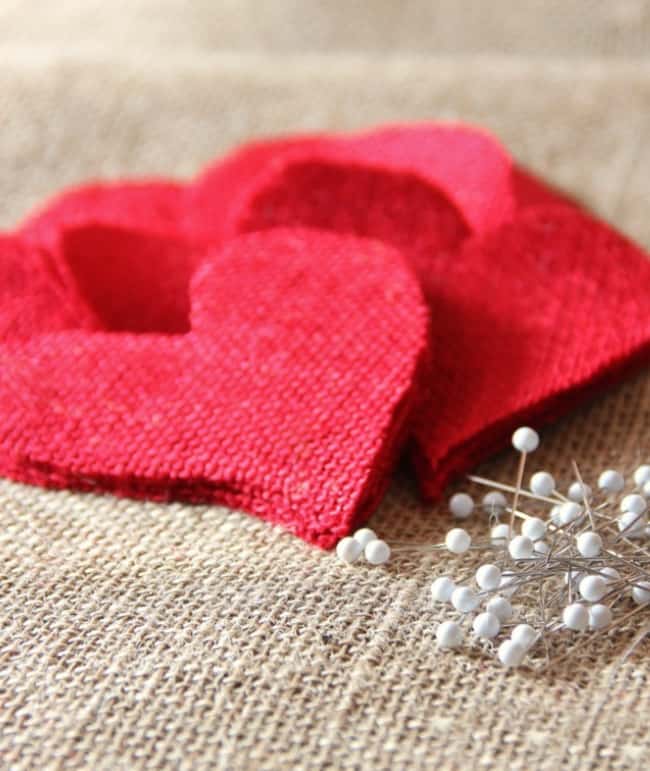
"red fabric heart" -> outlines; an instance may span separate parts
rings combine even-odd
[[[450,476],[466,469],[506,444],[516,425],[542,423],[557,418],[588,395],[647,361],[650,354],[650,318],[646,299],[650,290],[650,264],[639,249],[602,223],[567,207],[540,207],[527,210],[517,220],[484,237],[476,237],[465,242],[443,276],[432,273],[422,282],[433,309],[436,378],[431,381],[415,428],[418,450],[415,458],[423,491],[433,498],[441,493]]]
[[[63,245],[64,235],[79,227],[102,226],[143,229],[152,234],[176,239],[184,237],[183,223],[187,193],[184,185],[176,182],[160,180],[144,180],[113,183],[94,183],[71,189],[56,197],[26,220],[19,230],[18,235],[23,245],[39,252],[48,269],[60,285],[67,288],[68,295],[75,295],[78,306],[77,323],[81,328],[102,329],[102,321],[96,314],[106,310],[107,301],[122,306],[130,302],[131,266],[139,272],[134,282],[142,287],[148,281],[150,288],[159,284],[163,275],[154,260],[140,260],[137,265],[130,266],[130,255],[128,249],[120,253],[109,244],[110,254],[101,254],[102,246],[100,238],[92,246],[92,252],[81,255],[72,248],[65,251]],[[185,296],[192,267],[189,262],[178,290]],[[130,279],[120,283],[105,274],[113,270],[120,271]],[[92,302],[103,287],[106,294],[105,301],[94,308]],[[159,300],[158,292],[147,292],[149,307]],[[91,297],[77,291],[79,282],[86,285],[82,288],[91,292]],[[174,287],[174,277],[166,281],[168,291]],[[119,293],[113,290],[119,285]]]
[[[132,464],[118,441],[96,450],[97,440],[81,432],[73,443],[72,427],[81,414],[97,408],[92,387],[79,393],[72,419],[56,395],[56,378],[68,384],[62,363],[34,371],[27,350],[40,362],[39,335],[46,333],[41,345],[55,343],[63,361],[72,341],[86,356],[86,340],[93,345],[119,337],[140,354],[144,340],[154,371],[184,340],[213,339],[194,329],[190,309],[201,305],[190,287],[202,261],[221,259],[213,248],[242,231],[298,224],[378,239],[398,247],[412,264],[426,293],[435,319],[432,357],[423,369],[426,386],[414,412],[415,460],[424,491],[436,496],[449,477],[503,444],[516,422],[537,421],[559,414],[586,390],[611,379],[646,356],[648,331],[642,309],[648,275],[646,259],[634,246],[581,212],[579,206],[516,165],[493,139],[479,129],[435,125],[394,127],[351,136],[316,135],[284,138],[247,145],[216,163],[188,185],[156,180],[81,187],[60,197],[0,244],[5,260],[0,331],[5,358],[4,387],[14,395],[7,421],[30,418],[37,442],[27,453],[4,444],[4,473],[28,481],[153,496],[226,501],[280,521],[308,539],[326,545],[369,512],[383,484],[405,423],[406,406],[417,392],[401,381],[405,395],[377,450],[375,469],[351,473],[356,481],[335,501],[330,522],[313,487],[303,501],[291,496],[268,502],[268,490],[283,484],[282,464],[256,466],[241,459],[240,468],[271,474],[262,487],[236,476],[236,455],[227,456],[226,441],[211,446],[215,457],[208,476],[198,473],[185,446],[148,449],[156,473]],[[39,415],[58,411],[64,452],[56,458],[39,429]],[[318,235],[301,235],[305,260],[322,267]],[[127,399],[124,403],[144,422],[146,409]],[[332,475],[313,476],[326,487],[338,478],[336,464]],[[257,285],[261,276],[249,275],[240,290]],[[27,407],[33,388],[39,388],[38,406]],[[601,279],[617,262],[610,286]],[[313,237],[318,245],[311,259],[306,248]],[[370,420],[367,436],[377,436],[377,425]],[[198,447],[210,444],[200,432]],[[627,297],[625,314],[616,306]],[[575,290],[567,296],[566,279]],[[168,372],[179,363],[171,357]]]
[[[419,363],[426,349],[428,314],[417,283],[398,253],[380,243],[297,229],[247,235],[204,257],[200,269],[195,249],[184,240],[95,224],[63,232],[53,256],[25,240],[10,237],[0,242],[0,474],[35,483],[165,499],[225,502],[276,522],[308,540],[328,548],[377,506],[407,427]],[[75,279],[74,289],[55,278],[50,267],[62,255],[68,260],[67,275]],[[155,283],[155,302],[151,301],[152,264],[167,278]]]
[[[423,124],[386,127],[369,132],[342,136],[323,134],[253,144],[219,162],[202,174],[191,188],[188,209],[192,232],[214,237],[216,231],[224,238],[236,232],[237,221],[253,196],[287,166],[305,163],[337,164],[345,168],[359,166],[401,177],[405,185],[416,185],[437,197],[439,207],[454,208],[454,218],[459,218],[475,232],[485,232],[508,220],[515,210],[511,180],[512,164],[505,150],[483,130],[457,125]],[[388,205],[399,202],[383,201]]]
[[[543,204],[561,205],[576,209],[578,204],[527,170],[517,166],[493,137],[483,130],[464,125],[422,124],[389,127],[355,135],[318,134],[285,137],[246,144],[208,167],[188,188],[184,222],[185,232],[198,239],[221,240],[238,233],[238,222],[250,201],[289,165],[326,160],[346,167],[356,164],[379,177],[386,172],[403,176],[438,200],[432,208],[454,209],[453,218],[464,223],[466,215],[477,231],[483,232],[511,218],[516,211]],[[384,205],[400,205],[386,199]]]
[[[302,154],[293,150],[277,156],[266,174],[258,174],[256,184],[234,216],[236,232],[298,224],[379,239],[397,247],[414,266],[427,297],[434,322],[433,359],[427,374],[424,401],[414,418],[415,456],[421,487],[428,496],[436,497],[451,477],[505,444],[514,428],[522,422],[540,423],[566,411],[580,394],[609,380],[647,357],[650,329],[645,308],[650,266],[641,251],[527,173],[512,166],[506,157],[480,149],[475,158],[467,153],[465,135],[393,130],[361,138],[330,139]],[[447,165],[429,167],[430,147],[438,144],[448,153]],[[472,196],[476,185],[493,196]],[[463,157],[471,168],[460,174]],[[626,313],[620,310],[625,297]]]

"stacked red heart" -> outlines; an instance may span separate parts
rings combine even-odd
[[[650,287],[650,263],[637,247],[569,200],[520,169],[494,139],[482,131],[464,126],[420,125],[383,128],[363,135],[294,137],[246,146],[210,167],[189,185],[161,180],[86,186],[65,194],[0,241],[0,474],[24,482],[164,500],[228,503],[277,523],[311,542],[329,547],[370,515],[383,494],[400,451],[407,446],[424,496],[436,497],[449,479],[505,444],[515,425],[551,420],[593,391],[646,361],[650,348],[650,315],[644,306]]]

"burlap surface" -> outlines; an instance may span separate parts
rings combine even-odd
[[[650,7],[647,0],[521,0],[512,3],[507,0],[402,0],[276,0],[268,3],[255,0],[94,0],[4,0],[0,5],[0,42],[88,48],[98,46],[113,52],[153,49],[169,54],[184,50],[205,52],[220,49],[242,51],[263,50],[275,54],[291,52],[376,52],[384,55],[387,50],[411,53],[477,54],[521,54],[527,57],[556,56],[571,58],[603,56],[631,59],[650,55]]]
[[[441,568],[435,553],[397,555],[388,569],[350,567],[251,517],[218,508],[151,505],[105,497],[49,492],[5,482],[0,483],[0,765],[11,769],[372,768],[626,769],[647,767],[650,704],[648,642],[621,665],[629,630],[601,638],[545,674],[505,672],[477,650],[449,654],[437,652],[432,634],[442,613],[428,602],[429,583]],[[0,14],[0,223],[8,227],[50,191],[90,176],[155,173],[189,175],[217,152],[250,135],[296,129],[355,127],[394,119],[457,118],[483,123],[499,134],[520,159],[569,189],[648,247],[650,65],[642,60],[647,4],[569,4],[552,32],[541,13],[519,26],[527,32],[512,39],[513,59],[497,55],[504,38],[487,29],[482,48],[459,22],[454,40],[430,49],[414,21],[387,37],[390,19],[376,33],[360,32],[366,57],[348,51],[355,41],[347,27],[318,4],[268,4],[246,39],[241,8],[252,18],[254,3],[220,3],[221,28],[183,3],[147,3],[89,4],[83,34],[74,26],[79,4],[67,3],[57,17],[48,2],[38,18],[28,16],[35,3],[9,2]],[[593,470],[612,465],[628,470],[649,457],[650,376],[642,375],[548,430],[535,464],[569,476],[571,457]],[[409,481],[399,478],[371,524],[389,541],[434,542],[449,525],[443,507],[421,506]],[[508,481],[514,474],[513,457],[506,453],[482,470]],[[281,55],[259,52],[260,42],[289,39]],[[364,4],[344,4],[351,18],[365,19]],[[111,51],[110,19],[125,34]],[[572,47],[563,23],[582,30]],[[451,55],[453,50],[481,52],[481,57]],[[387,58],[381,47],[393,42],[397,51]],[[224,45],[244,53],[218,52]],[[311,48],[331,53],[300,53]]]

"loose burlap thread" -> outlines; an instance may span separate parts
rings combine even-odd
[[[14,769],[86,769],[465,768],[612,770],[645,768],[648,749],[648,642],[620,664],[634,630],[601,637],[545,675],[505,672],[478,649],[443,655],[436,650],[432,633],[445,612],[428,604],[428,585],[438,571],[456,571],[459,565],[432,553],[397,556],[388,569],[345,568],[331,557],[258,520],[220,508],[151,504],[31,488],[6,482],[0,484],[0,760]],[[263,56],[237,38],[238,55],[184,49],[173,59],[167,37],[163,56],[134,51],[134,42],[146,38],[149,10],[135,19],[127,15],[126,59],[66,41],[61,53],[34,48],[4,49],[0,135],[2,225],[11,227],[46,194],[89,177],[143,174],[191,174],[218,152],[261,131],[355,128],[390,120],[458,118],[487,125],[528,165],[573,192],[648,248],[650,233],[645,193],[650,172],[649,121],[650,76],[645,61],[562,60],[575,52],[547,27],[544,33],[558,59],[494,56],[481,24],[482,59],[398,54],[361,59],[353,54]],[[650,378],[643,374],[545,432],[533,465],[568,475],[571,457],[593,469],[615,466],[628,470],[649,457]],[[423,508],[407,480],[398,479],[371,524],[389,541],[436,542],[449,525],[443,505]],[[605,39],[602,14],[564,2],[563,17],[579,19],[581,50],[596,58],[611,51],[584,44]],[[514,479],[514,458],[506,453],[480,470],[498,479]],[[616,26],[616,50],[643,51],[648,46],[624,47],[625,30],[641,41],[642,24]],[[191,23],[203,29],[214,4],[198,4]],[[70,28],[38,32],[55,47]],[[289,11],[267,22],[291,31]],[[438,33],[448,53],[454,35]],[[8,42],[22,39],[13,24]],[[104,25],[98,24],[91,37],[102,37]]]

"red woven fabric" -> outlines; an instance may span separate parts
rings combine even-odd
[[[414,459],[423,491],[435,497],[450,478],[504,444],[517,423],[537,423],[559,415],[585,394],[648,358],[650,328],[643,301],[650,285],[649,264],[637,248],[530,173],[516,166],[498,143],[483,131],[461,126],[396,126],[359,135],[290,137],[247,145],[211,166],[188,185],[158,180],[86,186],[64,194],[0,243],[0,423],[0,473],[31,482],[159,498],[225,502],[279,522],[310,541],[329,546],[372,511],[406,431],[415,439]],[[425,346],[425,309],[414,274],[425,294],[433,324],[429,346]],[[242,231],[274,231],[231,241]]]
[[[521,424],[539,425],[560,416],[591,391],[609,383],[647,360],[650,354],[650,319],[645,298],[650,290],[650,263],[634,245],[600,222],[566,207],[541,207],[528,210],[514,222],[485,237],[467,240],[443,276],[431,274],[422,281],[433,310],[436,377],[427,384],[428,394],[416,423],[417,446],[416,460],[422,489],[431,497],[439,495],[450,476],[468,468],[508,442],[512,429]]]
[[[607,382],[647,357],[650,327],[644,301],[650,286],[650,266],[640,250],[528,173],[513,166],[496,145],[489,150],[467,142],[467,134],[394,129],[361,137],[329,139],[301,154],[294,150],[276,155],[267,173],[258,173],[255,187],[236,213],[236,230],[246,231],[297,224],[380,239],[398,248],[414,266],[430,305],[434,334],[423,403],[414,416],[415,460],[422,491],[435,498],[452,477],[506,444],[513,429],[520,423],[539,423],[564,413],[582,393]],[[446,166],[429,166],[439,141],[446,154]],[[492,196],[473,196],[476,185]],[[464,158],[472,171],[460,174]]]
[[[510,218],[515,209],[511,182],[512,164],[505,150],[489,135],[480,129],[457,125],[418,124],[386,127],[365,133],[342,136],[324,134],[283,139],[249,145],[206,170],[190,188],[188,207],[191,232],[213,238],[215,234],[226,237],[236,232],[237,221],[253,196],[287,166],[322,162],[347,168],[358,165],[382,172],[390,172],[431,191],[448,207],[454,206],[456,216],[477,232],[488,231]],[[323,200],[329,200],[328,190],[323,189]]]
[[[541,180],[529,171],[513,164],[511,172],[510,182],[517,212],[522,212],[528,208],[535,206],[548,205],[556,207],[561,206],[570,209],[580,209],[580,203]]]
[[[165,499],[225,502],[279,523],[307,540],[328,547],[373,510],[381,496],[404,435],[414,396],[415,372],[426,348],[428,314],[419,287],[397,252],[377,242],[298,229],[255,234],[232,240],[222,250],[205,254],[202,266],[193,272],[198,257],[186,241],[107,226],[91,225],[64,231],[53,256],[14,237],[0,241],[0,474],[35,483]],[[50,270],[62,255],[77,286],[69,286]],[[156,270],[164,277],[151,289]]]

